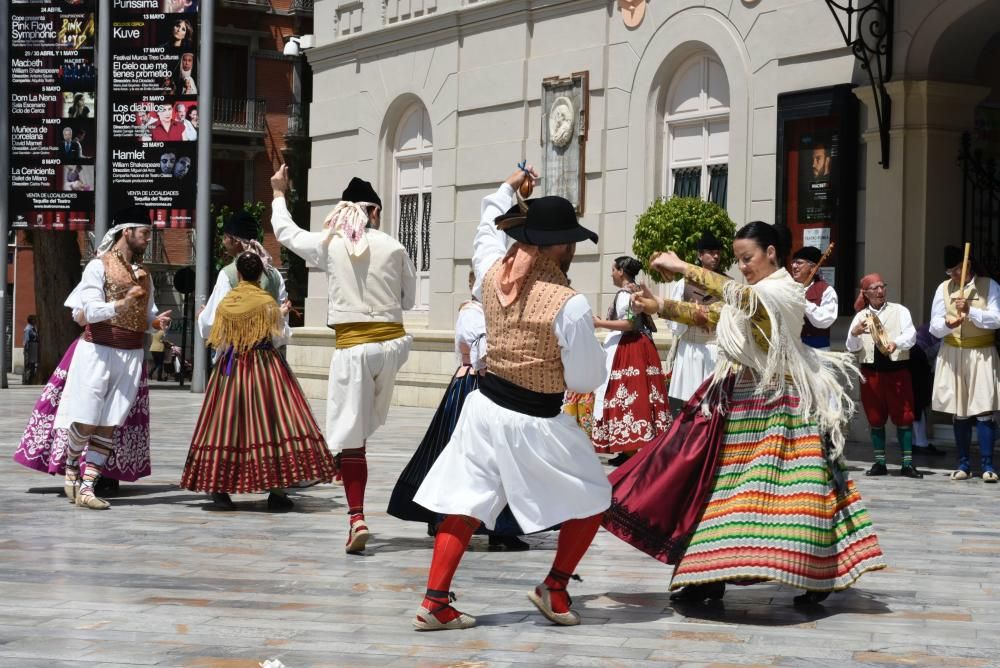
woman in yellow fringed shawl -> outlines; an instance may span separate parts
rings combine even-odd
[[[222,352],[207,388],[201,412],[195,428],[181,482],[182,488],[210,493],[216,506],[228,510],[236,509],[228,494],[270,491],[267,507],[271,510],[290,510],[294,505],[282,490],[303,481],[331,482],[336,471],[336,464],[297,381],[285,361],[274,347],[288,337],[283,310],[269,293],[258,286],[264,266],[258,256],[246,251],[235,260],[241,282],[220,302],[207,344]]]

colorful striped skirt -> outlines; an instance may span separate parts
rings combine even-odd
[[[827,464],[817,425],[800,414],[798,393],[790,386],[782,395],[754,394],[756,387],[750,380],[738,380],[733,390],[712,492],[686,550],[675,570],[671,588],[718,581],[740,583],[774,581],[813,591],[833,591],[847,588],[864,573],[886,567],[875,531],[857,489],[849,480],[843,493],[837,491]]]
[[[290,486],[305,480],[331,481],[336,471],[336,465],[300,387],[285,361],[271,346],[267,345],[233,357],[224,356],[213,372],[195,429],[181,481],[181,487],[195,491],[231,493],[261,492]]]

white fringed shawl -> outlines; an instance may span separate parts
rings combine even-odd
[[[786,270],[780,269],[752,286],[730,281],[723,288],[723,307],[717,329],[718,343],[721,353],[714,374],[714,384],[718,383],[730,374],[747,368],[752,371],[758,383],[758,393],[773,392],[773,396],[781,395],[789,381],[797,388],[803,415],[816,419],[821,434],[829,434],[834,448],[828,455],[832,461],[843,455],[844,439],[842,428],[855,412],[855,403],[849,395],[850,386],[860,374],[852,354],[820,351],[801,343],[800,334],[806,308],[805,289],[791,278]],[[752,321],[751,317],[760,307],[764,308],[770,320],[770,336]],[[761,348],[753,338],[754,329],[768,344],[766,350]]]

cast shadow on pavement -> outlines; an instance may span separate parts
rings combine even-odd
[[[753,585],[749,587],[728,587],[724,599],[702,603],[670,602],[671,606],[675,612],[688,618],[744,625],[767,626],[791,626],[823,619],[840,614],[871,615],[890,614],[892,610],[878,595],[868,590],[855,588],[833,593],[822,603],[803,606],[793,606],[793,597],[801,593],[799,589],[777,585]]]

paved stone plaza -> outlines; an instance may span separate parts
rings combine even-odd
[[[764,585],[729,589],[722,604],[688,607],[670,604],[666,591],[671,570],[602,531],[578,570],[584,581],[571,587],[585,624],[574,628],[553,628],[534,609],[524,595],[547,573],[556,543],[554,533],[530,538],[531,552],[511,554],[486,551],[485,538],[475,538],[454,582],[460,608],[480,619],[476,629],[420,635],[409,624],[423,591],[432,545],[422,526],[386,517],[384,510],[390,488],[431,418],[431,410],[394,407],[389,422],[369,444],[370,481],[366,512],[375,535],[362,557],[343,554],[346,522],[343,488],[325,484],[294,494],[297,509],[287,514],[269,514],[262,495],[235,497],[239,512],[207,512],[206,497],[176,488],[202,397],[161,385],[152,390],[153,476],[123,489],[104,513],[71,507],[61,495],[61,481],[21,467],[10,459],[39,388],[0,390],[4,410],[0,428],[7,453],[0,464],[0,504],[5,534],[0,544],[0,666],[21,668],[151,666],[251,668],[276,658],[289,668],[328,666],[632,666],[762,664],[826,666],[861,665],[1000,666],[1000,486],[950,482],[939,467],[921,481],[897,477],[864,479],[865,447],[852,447],[852,470],[874,519],[890,569],[864,576],[855,589],[832,596],[822,608],[808,613],[791,607],[792,588]]]

